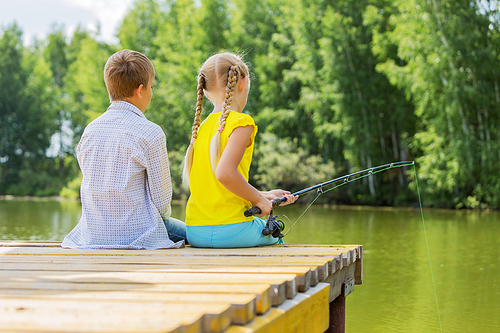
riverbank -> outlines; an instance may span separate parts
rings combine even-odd
[[[68,198],[57,196],[45,196],[41,197],[33,196],[22,196],[4,195],[0,195],[0,200],[14,200],[35,201],[79,201],[79,199]]]
[[[419,206],[406,207],[380,206],[354,205],[319,204],[313,204],[314,207],[321,207],[327,209],[350,210],[362,210],[393,211],[412,211],[419,210]],[[0,195],[0,201],[43,201],[59,201],[80,202],[80,198],[69,198],[58,196],[46,196],[42,197],[36,196],[24,196]],[[480,212],[491,213],[500,211],[493,209],[471,209],[466,208],[456,209],[443,208],[425,207],[424,205],[424,211],[443,212],[460,212],[465,213]],[[187,200],[172,200],[172,205],[178,205],[185,206]],[[307,203],[298,203],[294,206],[305,205]]]

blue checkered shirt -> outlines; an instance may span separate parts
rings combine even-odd
[[[183,242],[174,243],[169,239],[163,219],[170,217],[170,206],[172,191],[165,135],[161,127],[146,119],[145,115],[135,106],[126,102],[113,102],[105,112],[86,127],[76,151],[78,160],[83,176],[81,187],[82,217],[76,227],[65,237],[61,246],[71,248],[92,248],[144,249],[175,248],[183,246]]]

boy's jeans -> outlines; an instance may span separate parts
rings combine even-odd
[[[164,220],[165,225],[168,233],[169,238],[174,242],[177,242],[182,240],[186,240],[186,228],[185,223],[177,219],[170,217],[169,216],[168,220]]]

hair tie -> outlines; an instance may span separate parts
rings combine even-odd
[[[190,145],[193,145],[195,143],[195,139],[196,138],[192,137],[190,143]]]
[[[218,132],[221,133],[224,129],[225,128],[221,126],[218,128]]]

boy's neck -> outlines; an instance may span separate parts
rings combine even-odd
[[[112,102],[125,102],[129,103],[133,105],[137,108],[143,113],[146,111],[144,110],[142,110],[139,106],[139,104],[135,101],[133,97],[128,97],[121,100],[115,100]]]

